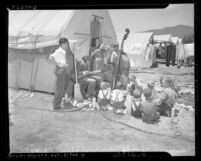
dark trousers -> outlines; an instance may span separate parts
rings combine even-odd
[[[171,58],[171,46],[169,46],[171,45],[167,46],[166,59],[166,66],[169,67]]]
[[[166,60],[166,66],[169,66],[170,64],[170,60],[171,62],[174,67],[175,63],[176,51],[176,46],[172,45],[168,45],[167,47]]]
[[[70,75],[66,74],[66,70],[62,68],[58,68],[56,72],[55,73],[57,77],[56,83],[56,87],[54,97],[54,103],[53,108],[56,110],[62,107],[61,106],[62,99],[67,92],[70,95],[72,95],[73,91],[72,90],[73,88],[71,83],[71,79]]]
[[[157,106],[158,107],[157,112],[161,113],[160,114],[160,115],[165,116],[166,116],[170,117],[171,115],[171,111],[172,107],[168,105],[168,104],[163,102],[162,104]]]

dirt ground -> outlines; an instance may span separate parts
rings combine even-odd
[[[11,94],[19,97],[14,104],[13,118],[15,125],[10,127],[10,153],[31,152],[90,152],[131,151],[163,151],[168,152],[172,155],[195,155],[195,142],[168,137],[164,135],[156,135],[147,133],[110,121],[103,117],[99,111],[87,111],[65,112],[61,113],[48,111],[44,110],[52,110],[53,95],[36,91],[33,96],[26,90],[15,91],[14,89],[8,89]],[[146,80],[152,80],[159,81],[161,75],[167,76],[168,72],[172,72],[169,76],[176,79],[179,84],[190,84],[193,91],[194,87],[194,67],[188,68],[183,71],[179,71],[176,67],[171,67],[167,68],[162,66],[158,68],[149,70],[149,72],[153,72],[156,74],[144,73],[135,73],[136,77]],[[194,137],[195,133],[194,124],[194,115],[190,120],[186,119],[187,123],[185,122],[182,124],[187,126],[179,126],[185,134],[190,133],[190,138]],[[179,103],[183,103],[186,105],[190,105],[194,107],[195,99],[194,94],[183,94],[178,100]],[[152,130],[157,128],[157,125],[151,126],[144,125],[140,122],[140,126],[146,126]],[[179,73],[181,75],[171,75]],[[125,116],[117,116],[121,118]],[[106,115],[109,112],[105,112]]]

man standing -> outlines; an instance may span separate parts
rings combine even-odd
[[[54,53],[49,56],[49,58],[56,66],[55,74],[57,77],[56,84],[56,88],[54,96],[54,103],[53,108],[54,110],[58,110],[61,109],[61,105],[62,99],[67,92],[69,91],[70,95],[72,95],[72,90],[73,89],[67,87],[71,85],[71,78],[70,74],[72,73],[74,67],[73,60],[73,55],[71,51],[70,50],[68,39],[64,38],[60,38],[59,43],[60,46]],[[70,89],[70,91],[68,90]]]

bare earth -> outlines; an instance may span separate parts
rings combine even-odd
[[[88,151],[97,152],[122,151],[163,151],[168,152],[172,155],[195,155],[195,141],[189,141],[168,137],[164,135],[157,135],[145,133],[114,122],[110,121],[103,117],[99,111],[86,111],[66,112],[60,113],[56,112],[44,111],[45,110],[52,110],[53,95],[39,92],[35,92],[33,98],[29,95],[25,97],[20,96],[15,103],[14,106],[13,118],[15,122],[15,126],[10,126],[10,149],[11,153],[20,152],[90,152]],[[167,68],[165,67],[150,70],[157,74],[141,73],[136,74],[138,78],[158,81],[161,75],[168,76],[163,74],[164,71],[170,71],[173,73],[183,72],[174,67]],[[191,134],[185,136],[194,140],[195,131],[194,126],[194,116],[189,119],[184,118],[184,122],[180,123],[177,130],[184,134]],[[181,76],[169,75],[172,77],[176,77],[178,82],[194,84],[194,75],[179,75]],[[194,94],[187,95],[184,95],[178,100],[186,105],[194,106]],[[8,89],[11,95],[15,96],[20,94],[25,95],[30,93],[24,90],[16,91],[12,89]],[[157,128],[158,125],[150,126],[140,123],[138,124],[136,120],[136,126],[139,126],[145,129]],[[187,68],[187,72],[193,72],[195,68]],[[167,120],[167,118],[162,118],[162,120]],[[105,112],[106,115],[109,112]],[[158,127],[160,127],[161,122]]]

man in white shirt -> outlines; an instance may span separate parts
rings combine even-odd
[[[71,79],[71,77],[70,76],[73,70],[74,63],[73,59],[73,55],[71,51],[70,50],[68,39],[64,38],[60,38],[59,43],[60,47],[52,54],[49,57],[49,58],[56,66],[55,74],[57,77],[56,84],[56,88],[54,96],[54,105],[53,109],[56,110],[57,110],[61,109],[61,105],[62,99],[67,92],[68,88],[68,86],[72,86]],[[70,93],[71,94],[72,92],[72,88]]]

